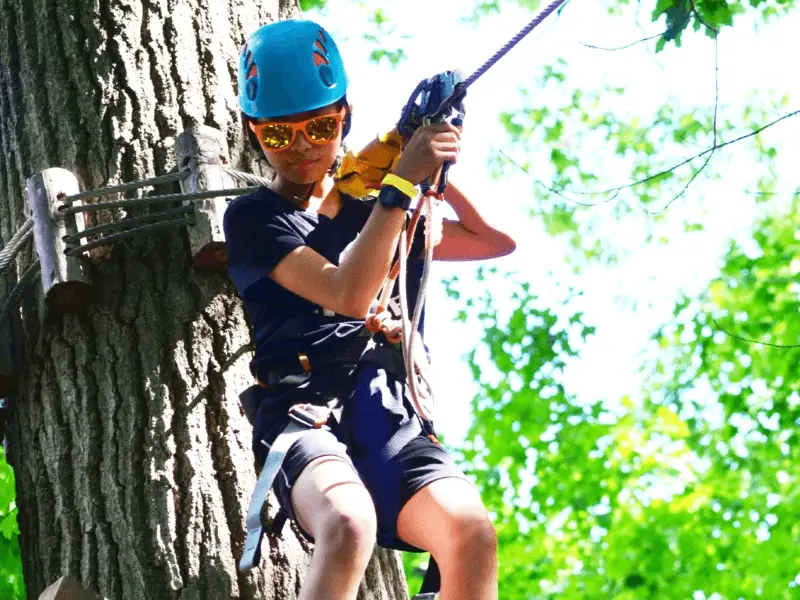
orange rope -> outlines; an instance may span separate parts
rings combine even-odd
[[[382,333],[391,344],[402,343],[403,358],[406,369],[408,389],[415,411],[423,418],[432,419],[432,408],[433,396],[427,366],[427,360],[418,361],[414,349],[414,341],[419,335],[417,329],[425,296],[425,289],[434,248],[441,240],[441,231],[434,233],[434,214],[436,205],[443,199],[443,194],[435,192],[441,175],[441,167],[433,178],[434,184],[419,201],[409,221],[404,220],[399,239],[398,258],[391,268],[383,284],[375,313],[368,315],[365,321],[365,328],[373,334]],[[427,211],[425,238],[426,253],[422,279],[415,307],[413,319],[409,323],[405,281],[407,260],[410,254],[416,229],[423,210]],[[401,276],[400,287],[401,314],[399,319],[394,319],[387,310],[388,302],[399,274]],[[412,330],[404,331],[410,326]]]
[[[382,332],[390,343],[398,343],[402,341],[402,321],[399,319],[392,319],[390,313],[385,309],[379,309],[379,312],[368,316],[365,322],[367,328],[372,334]]]
[[[410,255],[413,239],[418,222],[420,218],[422,208],[424,203],[419,202],[414,211],[408,226],[406,241],[407,245],[407,257]],[[396,279],[399,273],[400,263],[399,256],[390,270],[388,277],[392,280]]]

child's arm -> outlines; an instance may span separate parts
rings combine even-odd
[[[390,267],[406,212],[397,208],[388,208],[378,205],[371,215],[362,231],[337,267],[310,247],[301,245],[284,256],[270,272],[269,276],[282,287],[312,302],[341,314],[361,319],[365,316],[382,286]],[[406,151],[395,166],[394,173],[413,184],[417,184],[439,168],[442,163],[457,160],[459,131],[446,122],[418,129],[408,144]]]
[[[443,226],[443,235],[441,243],[434,250],[434,260],[460,261],[479,260],[504,256],[514,251],[517,243],[509,234],[498,229],[489,224],[472,203],[453,183],[449,182],[444,195],[446,200],[454,210],[459,220],[455,221],[445,220]]]

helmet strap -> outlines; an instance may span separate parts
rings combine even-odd
[[[346,152],[346,148],[343,143],[340,147],[339,151],[330,168],[328,169],[327,174],[331,176],[335,176],[341,165]]]

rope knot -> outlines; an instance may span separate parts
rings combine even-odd
[[[402,341],[402,320],[393,318],[389,312],[379,307],[377,312],[366,317],[365,322],[367,330],[374,334],[382,332],[390,343],[398,343]]]

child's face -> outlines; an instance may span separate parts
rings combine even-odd
[[[345,112],[334,104],[320,109],[287,116],[260,120],[255,126],[255,133],[269,161],[280,177],[297,184],[312,184],[322,179],[334,162],[341,146],[342,122]],[[290,145],[279,149],[270,148],[264,141],[265,136],[274,138],[276,132],[283,136],[294,136]],[[275,126],[268,129],[258,129],[264,125]],[[326,141],[329,136],[331,141]],[[315,137],[316,143],[312,142]]]

